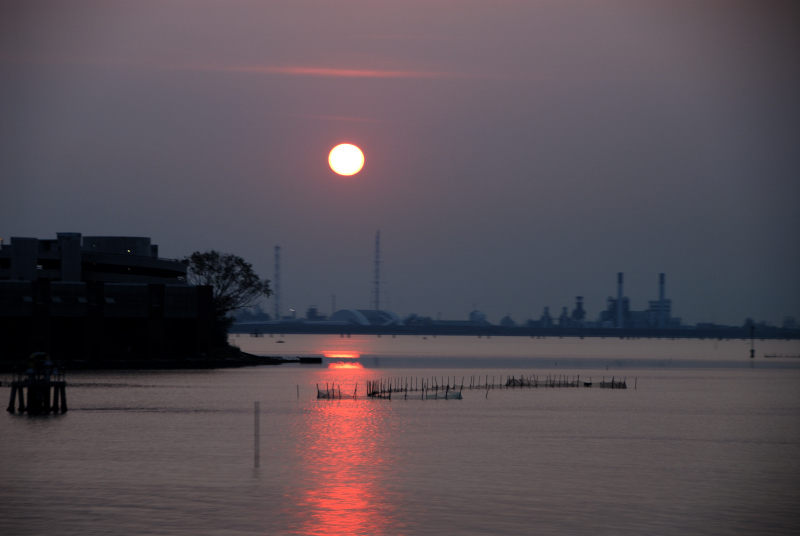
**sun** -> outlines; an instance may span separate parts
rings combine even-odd
[[[328,159],[331,169],[339,175],[350,176],[359,172],[362,168],[364,164],[364,156],[361,150],[357,146],[350,144],[339,144],[330,151]]]

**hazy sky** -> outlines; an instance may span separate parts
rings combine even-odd
[[[656,298],[658,272],[665,272],[674,314],[689,322],[741,323],[746,316],[780,323],[785,315],[800,317],[800,6],[797,2],[487,1],[202,1],[50,2],[0,0],[0,237],[25,236],[54,239],[56,232],[152,237],[165,258],[211,248],[244,256],[263,277],[273,278],[273,247],[282,246],[282,304],[303,311],[311,304],[328,313],[335,293],[338,308],[367,308],[371,300],[375,231],[382,233],[384,306],[397,312],[465,319],[472,308],[483,310],[494,323],[507,313],[518,321],[539,317],[545,305],[556,313],[582,295],[592,320],[616,291],[616,272],[623,271],[633,310]],[[349,179],[335,175],[327,166],[327,152],[341,141],[359,145],[367,156],[363,171]]]

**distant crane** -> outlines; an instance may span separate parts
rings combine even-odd
[[[376,234],[375,247],[374,276],[374,310],[380,310],[380,230],[378,230]]]
[[[275,320],[281,320],[281,305],[280,298],[281,294],[280,277],[280,254],[281,246],[275,246],[274,284],[274,291],[275,303],[274,308]]]

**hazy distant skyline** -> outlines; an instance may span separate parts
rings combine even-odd
[[[787,314],[800,318],[800,11],[795,2],[470,1],[312,2],[18,2],[0,1],[0,236],[54,237],[56,232],[152,237],[162,256],[179,258],[196,250],[215,249],[243,256],[263,278],[273,278],[273,247],[282,246],[282,306],[303,312],[311,304],[327,314],[334,294],[339,308],[367,308],[371,299],[375,231],[381,229],[384,305],[397,313],[463,318],[475,307],[496,324],[506,313],[519,322],[539,317],[546,305],[554,315],[581,295],[592,320],[616,292],[616,272],[623,272],[632,310],[643,310],[657,295],[658,273],[665,272],[674,314],[687,322],[742,323],[747,316],[779,324]],[[366,166],[354,177],[339,177],[328,168],[327,153],[337,143],[352,143],[364,150]]]

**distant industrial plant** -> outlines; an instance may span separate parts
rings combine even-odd
[[[57,354],[79,356],[88,363],[110,358],[121,360],[198,356],[208,353],[210,327],[213,319],[211,287],[186,284],[186,265],[178,260],[159,258],[157,246],[145,237],[82,236],[78,233],[58,233],[55,239],[13,237],[11,243],[0,246],[0,363],[42,348]],[[435,334],[466,335],[718,337],[752,336],[755,328],[759,337],[800,338],[800,328],[794,318],[787,318],[780,329],[747,319],[740,327],[709,324],[685,325],[673,313],[672,301],[666,298],[666,274],[658,274],[658,298],[650,301],[647,310],[631,311],[629,298],[624,295],[624,275],[618,272],[616,296],[608,297],[604,308],[595,319],[590,319],[581,296],[576,297],[573,310],[564,307],[556,317],[547,306],[538,318],[518,323],[507,315],[496,324],[489,323],[486,313],[476,310],[466,313],[464,319],[444,319],[414,314],[402,317],[381,307],[380,232],[375,237],[374,279],[371,283],[372,297],[369,309],[337,309],[334,296],[330,315],[321,314],[317,306],[309,306],[302,317],[296,310],[282,311],[280,247],[275,247],[273,315],[258,308],[241,312],[231,330],[235,333]]]
[[[375,239],[374,278],[372,285],[371,309],[337,309],[333,297],[330,317],[319,313],[318,306],[309,306],[304,316],[298,316],[296,309],[290,309],[288,316],[281,313],[280,258],[281,246],[275,246],[274,297],[274,316],[258,308],[242,311],[233,327],[234,332],[255,334],[292,332],[311,333],[351,332],[356,333],[399,333],[464,334],[477,333],[509,335],[534,334],[555,334],[571,336],[604,336],[613,333],[622,334],[632,331],[634,336],[641,335],[693,337],[724,333],[731,336],[736,332],[749,333],[750,326],[757,325],[749,318],[741,326],[727,326],[704,323],[691,326],[682,324],[681,319],[672,315],[672,301],[666,297],[666,274],[660,273],[658,277],[658,299],[648,301],[648,308],[641,311],[631,310],[629,298],[624,295],[624,273],[618,273],[616,297],[607,297],[605,308],[595,320],[588,319],[582,296],[576,296],[573,311],[564,306],[558,317],[551,314],[549,307],[545,307],[540,317],[519,324],[507,315],[495,325],[489,322],[485,313],[475,310],[468,313],[467,318],[462,320],[444,319],[411,314],[402,318],[393,312],[381,308],[380,267],[380,230]],[[758,324],[760,336],[769,333],[776,337],[800,337],[800,328],[792,317],[787,317],[782,328],[776,328],[762,323]]]

